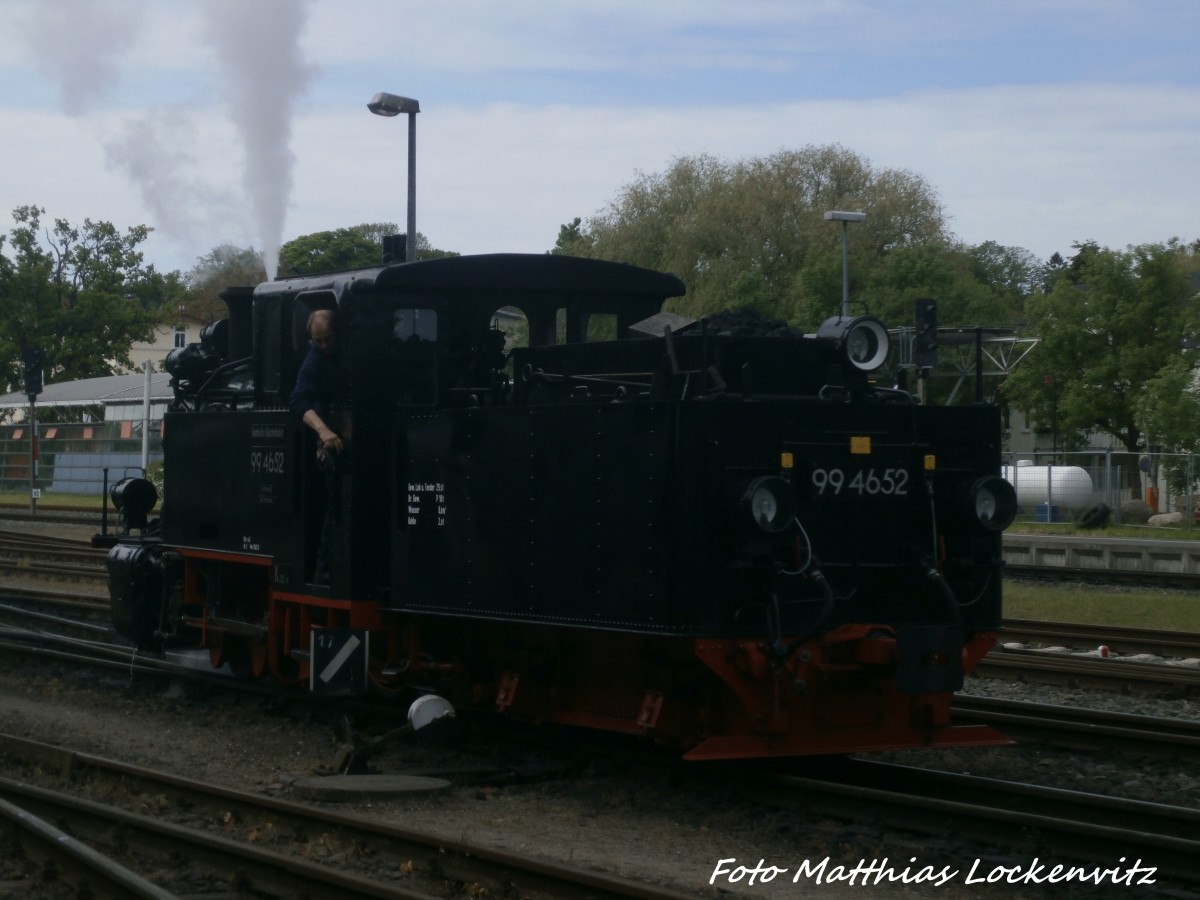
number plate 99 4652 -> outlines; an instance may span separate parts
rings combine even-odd
[[[835,497],[851,498],[868,497],[898,497],[907,496],[910,484],[910,474],[908,469],[901,467],[892,468],[874,467],[817,467],[811,470],[809,487],[812,496],[828,498]]]

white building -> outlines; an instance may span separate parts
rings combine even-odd
[[[134,342],[130,349],[130,358],[135,366],[131,369],[121,368],[121,374],[129,374],[142,371],[144,360],[151,360],[152,371],[163,372],[166,357],[172,350],[200,341],[200,332],[209,322],[181,311],[172,321],[156,326],[154,339],[147,342]]]

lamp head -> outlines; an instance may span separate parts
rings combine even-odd
[[[863,212],[839,211],[826,211],[823,218],[828,221],[838,221],[851,223],[860,223],[866,221],[866,214]]]
[[[368,104],[368,108],[373,114],[389,117],[393,117],[402,113],[418,113],[420,109],[418,100],[383,92],[376,93]]]

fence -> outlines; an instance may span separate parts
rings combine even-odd
[[[40,489],[42,497],[67,495],[75,502],[86,504],[93,498],[100,504],[106,467],[110,484],[129,473],[140,473],[142,454],[141,422],[115,421],[99,423],[39,424],[36,487]],[[27,424],[0,427],[0,491],[7,499],[28,498],[31,485],[31,433]],[[157,424],[153,422],[147,445],[149,461],[153,463],[162,459],[161,439]]]
[[[1192,493],[1200,468],[1194,454],[1133,454],[1115,451],[1087,451],[1076,453],[1007,453],[1001,474],[1016,488],[1019,520],[1052,523],[1075,523],[1079,517],[1099,504],[1107,505],[1115,522],[1145,523],[1147,515],[1179,513],[1183,523],[1194,523],[1200,503],[1200,495]],[[1170,485],[1187,485],[1187,489],[1172,491]]]

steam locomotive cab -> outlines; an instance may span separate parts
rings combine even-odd
[[[457,703],[524,717],[647,735],[708,759],[1001,741],[990,729],[950,727],[949,698],[994,639],[1000,619],[1000,532],[1012,516],[1011,489],[999,477],[999,418],[991,407],[932,409],[872,382],[889,349],[886,329],[871,317],[830,319],[816,335],[740,336],[713,319],[693,322],[659,312],[684,287],[674,276],[594,260],[500,255],[444,259],[272,282],[226,295],[231,314],[224,333],[175,363],[176,404],[165,420],[166,489],[161,531],[127,539],[109,555],[115,622],[142,645],[195,644],[242,672],[322,687],[316,639],[338,635],[362,649],[362,685],[397,693],[437,692]],[[288,393],[307,347],[307,317],[318,308],[334,309],[340,350],[333,426],[347,445],[332,472],[321,470],[310,431],[287,410]],[[514,347],[495,323],[504,310],[519,310],[527,337]],[[317,554],[329,555],[330,583],[313,583]]]

